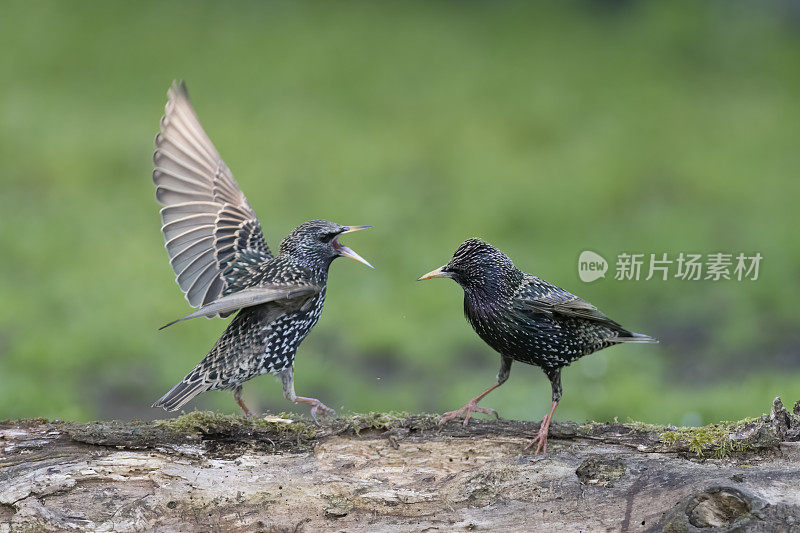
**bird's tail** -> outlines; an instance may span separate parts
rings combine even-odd
[[[631,332],[626,331],[621,333],[616,337],[614,339],[615,342],[644,343],[658,343],[660,342],[656,339],[647,335]]]
[[[194,376],[195,372],[192,372],[151,406],[154,408],[161,407],[167,411],[175,411],[182,407],[197,395],[209,389],[211,385],[198,376]]]

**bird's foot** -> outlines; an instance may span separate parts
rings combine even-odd
[[[537,445],[534,454],[546,453],[547,447],[547,441],[549,430],[550,420],[550,416],[545,416],[540,426],[537,436],[529,443],[525,446],[524,451],[526,451],[535,444]]]
[[[307,403],[311,405],[310,414],[316,425],[320,425],[317,419],[317,414],[335,416],[335,410],[326,406],[326,405],[316,398],[295,397],[293,402],[300,403]]]
[[[473,412],[477,412],[489,415],[493,415],[499,419],[500,418],[498,414],[494,409],[479,407],[476,400],[474,398],[463,407],[457,410],[444,413],[439,422],[439,425],[443,425],[449,421],[459,416],[464,416],[463,426],[467,426]]]
[[[526,451],[530,448],[535,444],[537,445],[536,449],[534,454],[546,453],[547,445],[547,432],[543,433],[540,431],[536,438],[526,445],[524,449]]]

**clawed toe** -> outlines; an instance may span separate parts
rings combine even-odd
[[[526,451],[530,448],[535,444],[537,444],[534,454],[546,453],[547,445],[547,435],[540,433],[534,439],[525,446],[524,451]]]
[[[467,426],[471,417],[473,412],[477,412],[489,415],[495,415],[499,420],[499,415],[494,409],[481,407],[477,406],[475,402],[470,402],[463,407],[457,410],[444,413],[438,424],[442,425],[459,416],[464,416],[463,426]]]
[[[309,404],[311,406],[310,413],[312,418],[316,425],[320,425],[320,424],[317,418],[317,414],[324,415],[335,415],[335,410],[326,406],[326,405],[319,400],[314,398],[299,397],[295,397],[291,400],[298,404],[300,402]]]
[[[445,424],[460,414],[457,412],[447,412],[443,414],[438,423],[441,426]]]
[[[320,425],[317,417],[318,412],[322,416],[335,416],[336,413],[334,409],[327,407],[324,403],[319,402],[318,404],[314,404],[311,409],[311,414],[313,421],[314,419],[315,424]]]
[[[440,426],[445,424],[451,420],[462,414],[462,410],[456,410],[458,411],[453,411],[444,413],[438,423]]]
[[[537,447],[534,453],[537,454],[542,453],[546,453],[547,447],[547,441],[549,432],[549,428],[552,420],[553,414],[558,404],[558,400],[554,399],[550,412],[546,414],[541,423],[536,437],[523,449],[527,450],[533,446],[533,444],[537,444]]]
[[[540,428],[535,438],[525,446],[524,451],[526,451],[535,444],[537,445],[534,454],[546,453],[548,436],[549,432],[550,420],[547,415],[540,425]]]
[[[477,411],[487,415],[494,415],[499,421],[500,417],[497,411],[492,408],[485,408],[477,407],[479,408],[475,409]]]
[[[477,412],[482,413],[488,415],[495,415],[499,420],[499,416],[495,410],[491,408],[485,408],[476,406],[468,412],[462,424],[466,427],[467,426],[473,412]]]

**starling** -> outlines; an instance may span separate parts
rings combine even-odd
[[[233,390],[235,399],[246,415],[251,414],[241,398],[242,383],[267,371],[281,378],[284,395],[289,401],[308,403],[315,421],[318,412],[334,412],[318,399],[295,396],[293,374],[294,357],[299,345],[320,318],[325,298],[329,266],[336,257],[346,256],[373,267],[355,252],[338,241],[340,235],[370,227],[366,226],[345,226],[324,220],[307,221],[296,228],[281,242],[277,257],[270,251],[254,211],[203,129],[191,104],[184,84],[175,82],[168,92],[168,103],[155,144],[153,179],[161,209],[162,229],[170,261],[178,284],[192,307],[200,307],[196,311],[163,327],[194,317],[225,317],[238,312],[209,353],[191,372],[152,406],[176,411],[201,392],[220,389]]]
[[[440,422],[444,423],[463,414],[465,426],[473,412],[498,415],[494,410],[476,406],[479,401],[507,380],[514,360],[540,367],[550,380],[552,389],[552,409],[543,419],[537,436],[525,449],[537,444],[536,453],[545,452],[549,425],[562,394],[561,381],[561,369],[579,358],[596,351],[623,342],[653,343],[658,341],[649,336],[630,332],[604,315],[588,302],[548,282],[519,270],[504,253],[487,243],[473,238],[462,243],[447,264],[420,277],[417,281],[443,277],[451,278],[461,286],[464,292],[464,310],[467,319],[481,339],[501,355],[501,364],[496,383],[458,410],[445,413]]]

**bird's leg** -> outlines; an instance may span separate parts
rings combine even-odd
[[[535,454],[546,453],[547,440],[551,421],[562,394],[561,383],[561,369],[553,371],[544,370],[550,380],[552,389],[552,406],[550,411],[543,419],[536,437],[529,444],[525,446],[524,450],[528,450],[532,445],[537,444]]]
[[[243,387],[240,385],[234,389],[234,397],[239,406],[241,407],[244,413],[247,418],[251,418],[252,414],[245,404],[241,396]]]
[[[500,386],[507,380],[510,373],[510,368],[513,361],[512,358],[502,357],[501,362],[501,367],[497,377],[497,382],[481,394],[471,400],[464,406],[457,410],[444,413],[438,424],[442,425],[459,416],[464,416],[463,426],[467,426],[473,412],[478,412],[495,416],[499,419],[499,415],[494,409],[478,407],[477,403],[492,391]]]
[[[317,412],[322,410],[322,414],[330,414],[335,415],[335,410],[328,407],[319,400],[314,398],[300,397],[295,395],[293,379],[293,367],[289,367],[278,373],[282,380],[284,395],[286,399],[295,403],[307,403],[311,405],[311,413],[312,418],[317,425],[320,425],[317,419]]]
[[[525,446],[524,450],[527,450],[535,444],[537,444],[535,454],[546,453],[547,439],[551,420],[558,403],[557,401],[553,401],[550,412],[546,414],[542,421],[536,438],[535,438]]]

